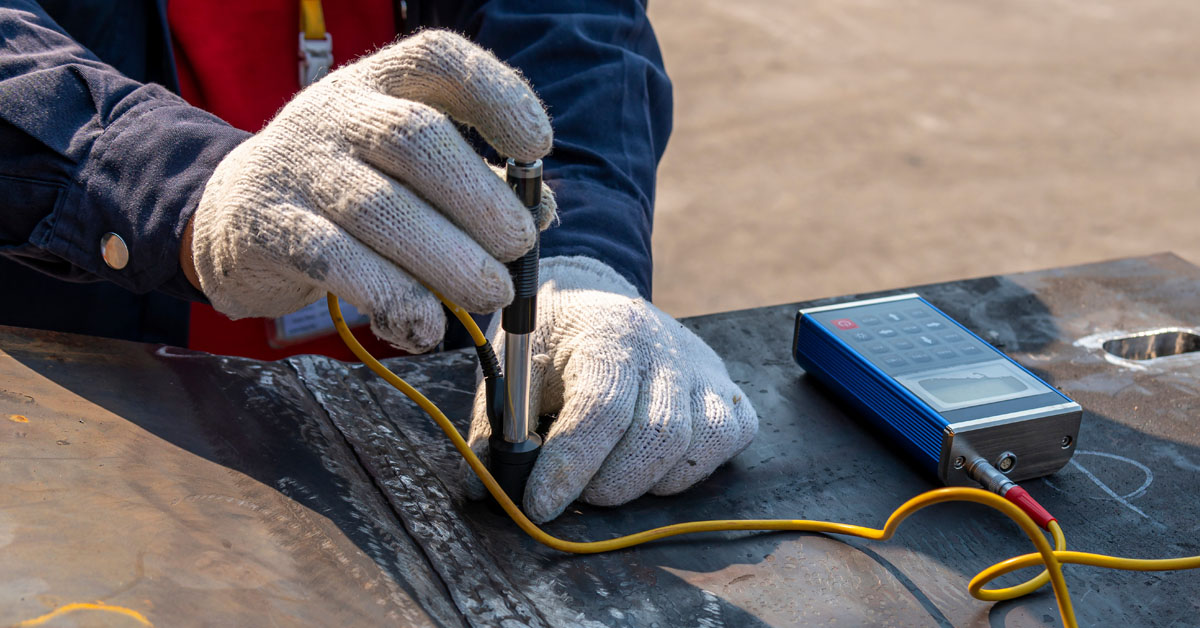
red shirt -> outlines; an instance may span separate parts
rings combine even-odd
[[[257,133],[300,88],[298,70],[299,0],[171,0],[168,4],[168,17],[182,96],[193,105],[213,113],[237,128]],[[276,359],[302,353],[318,353],[345,360],[356,359],[334,334],[298,342],[278,341],[273,319],[230,320],[206,305],[192,304],[189,346],[203,351],[263,359]],[[325,26],[332,37],[334,68],[394,41],[396,34],[391,0],[359,0],[355,2],[323,2]],[[396,355],[400,352],[375,338],[364,327],[355,334],[376,356]]]

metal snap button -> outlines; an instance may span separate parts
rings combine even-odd
[[[121,270],[128,264],[129,258],[129,253],[127,245],[120,236],[112,232],[107,232],[101,238],[101,255],[106,264],[111,268],[117,270]]]

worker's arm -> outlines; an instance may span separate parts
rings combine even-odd
[[[261,132],[249,137],[161,89],[127,79],[74,43],[32,2],[0,4],[0,140],[0,199],[0,252],[67,280],[109,280],[135,292],[196,285],[218,310],[232,317],[280,316],[334,292],[370,316],[375,333],[407,351],[424,351],[440,342],[446,324],[440,303],[422,283],[475,311],[492,311],[511,299],[512,286],[503,264],[530,248],[539,225],[457,131],[452,119],[477,129],[497,150],[522,160],[539,159],[549,148],[552,134],[543,106],[518,74],[482,49],[447,31],[428,31],[343,67],[299,94]],[[101,257],[101,241],[113,242],[117,235],[129,254]],[[188,261],[194,263],[194,276],[183,278]]]
[[[139,84],[104,64],[64,33],[35,2],[20,0],[0,1],[0,253],[57,277],[75,281],[107,280],[138,293],[159,289],[195,299],[202,298],[181,275],[177,255],[184,225],[197,206],[205,182],[223,157],[249,135],[196,108],[159,86]],[[118,235],[128,247],[129,259],[123,268],[112,268],[101,258],[101,237],[108,232]]]

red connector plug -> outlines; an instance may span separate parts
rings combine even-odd
[[[1019,486],[1015,486],[1010,487],[1003,496],[1018,507],[1027,514],[1042,528],[1048,530],[1048,526],[1051,521],[1055,521],[1055,518],[1043,507],[1024,489]]]
[[[1056,521],[1054,517],[1023,489],[981,457],[976,457],[967,467],[966,472],[969,477],[980,483],[983,488],[1004,497],[1027,514],[1042,528],[1048,530],[1049,522]]]

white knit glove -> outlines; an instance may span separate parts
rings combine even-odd
[[[575,499],[606,506],[619,505],[648,492],[659,496],[678,493],[698,482],[749,445],[757,431],[758,417],[749,400],[731,379],[721,359],[695,334],[641,297],[630,283],[600,261],[584,257],[553,257],[541,261],[536,330],[532,336],[531,415],[557,413],[527,484],[522,507],[531,520],[542,522],[555,518]],[[476,394],[469,440],[473,449],[485,459],[490,428],[485,409],[483,387]],[[484,487],[464,463],[469,496],[482,499]],[[503,333],[497,334],[494,323],[492,334],[498,356],[503,356]]]
[[[451,119],[474,127],[500,154],[528,162],[543,157],[551,148],[552,132],[542,104],[518,73],[467,40],[446,31],[425,31],[381,50],[331,74],[297,95],[265,128],[226,156],[209,179],[194,217],[193,256],[201,288],[216,309],[231,317],[282,316],[333,292],[370,316],[373,332],[407,351],[421,352],[440,341],[446,324],[439,301],[415,280],[421,281],[472,312],[494,311],[513,299],[511,280],[503,262],[518,258],[533,245],[537,230],[553,218],[553,197],[548,195],[537,226],[509,188],[460,135]]]

